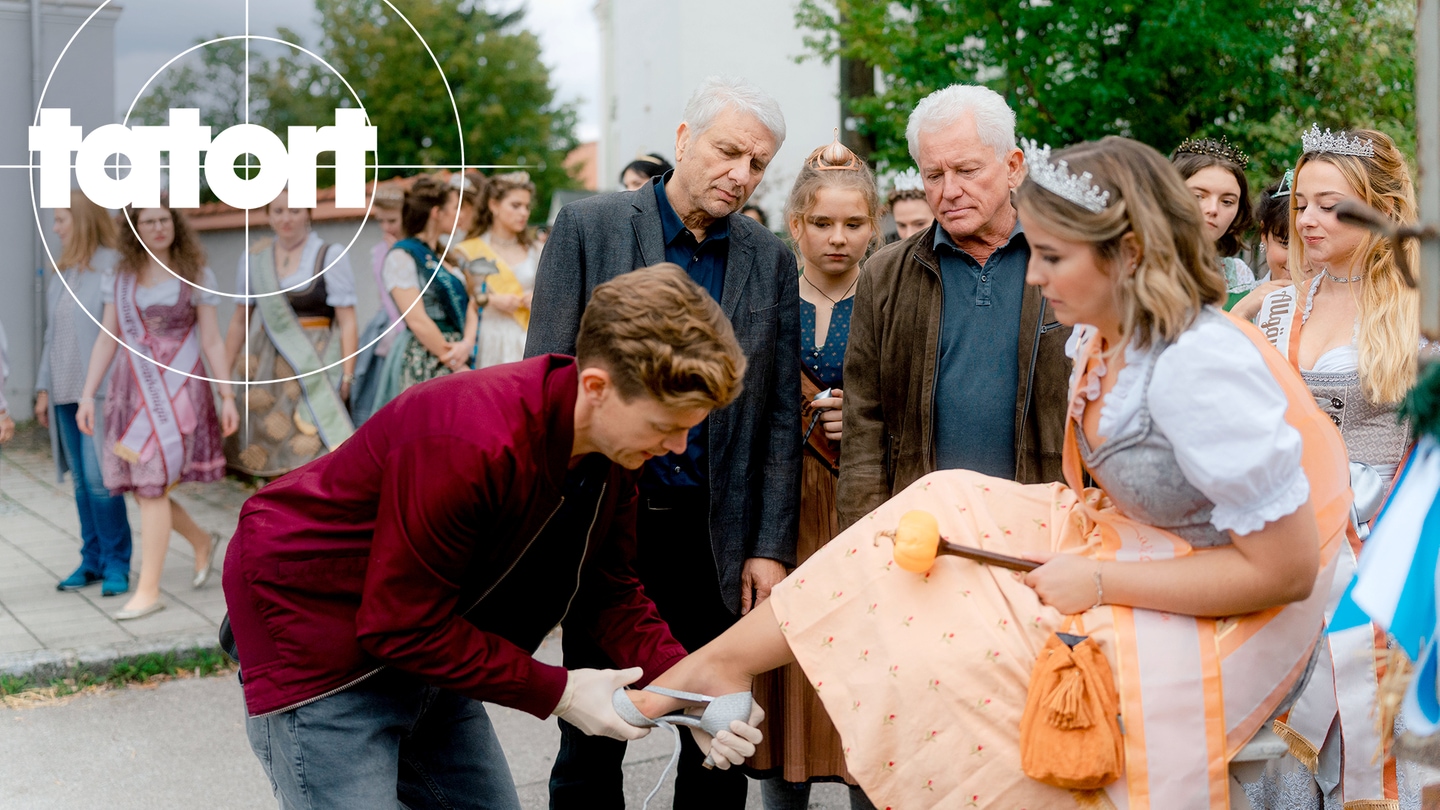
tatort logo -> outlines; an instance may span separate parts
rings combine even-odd
[[[115,124],[99,127],[83,138],[81,127],[72,125],[70,109],[41,109],[39,126],[29,126],[29,149],[39,154],[41,208],[69,208],[71,155],[77,182],[86,196],[104,208],[158,207],[161,196],[161,152],[169,153],[169,204],[177,209],[200,206],[201,152],[206,181],[220,201],[239,209],[264,207],[288,186],[290,207],[315,208],[317,158],[323,152],[335,154],[337,208],[366,208],[366,155],[376,150],[377,132],[360,109],[336,109],[334,126],[289,126],[287,147],[276,134],[258,125],[244,124],[227,128],[212,139],[210,126],[201,126],[198,109],[170,109],[168,126],[126,126]],[[236,173],[236,160],[247,153],[258,159],[259,171],[248,179]],[[116,170],[116,154],[129,159],[129,173]]]

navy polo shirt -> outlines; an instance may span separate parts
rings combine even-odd
[[[665,244],[665,260],[684,268],[695,282],[705,289],[717,303],[721,301],[729,243],[728,219],[720,219],[710,226],[703,241],[698,242],[669,202],[665,192],[665,182],[672,176],[673,170],[652,181],[658,205]],[[651,459],[642,474],[641,489],[652,490],[663,487],[701,487],[708,483],[707,460],[708,418],[689,432],[686,452],[682,454],[669,454]]]
[[[934,398],[935,444],[937,469],[966,469],[1001,478],[1015,477],[1015,410],[1018,391],[1018,345],[1025,279],[1030,250],[1018,220],[1008,242],[996,250],[983,265],[957,246],[945,230],[937,227],[934,245],[939,262],[943,289],[943,322]]]

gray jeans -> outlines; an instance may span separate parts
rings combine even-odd
[[[508,764],[482,703],[423,683],[404,673],[386,670],[348,690],[280,714],[246,720],[249,742],[266,772],[282,810],[394,810],[405,807],[414,810],[521,810]]]

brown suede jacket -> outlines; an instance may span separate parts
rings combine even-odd
[[[940,351],[943,294],[938,259],[933,248],[936,225],[906,240],[886,246],[866,261],[856,292],[844,370],[844,417],[837,505],[842,528],[850,526],[895,494],[936,468],[935,408],[962,406],[938,401],[934,388]],[[1019,346],[1019,378],[1015,408],[1017,461],[1014,479],[1025,484],[1062,480],[1061,463],[1069,377],[1072,364],[1064,350],[1071,329],[1057,321],[1037,287],[1027,286],[1023,297]]]

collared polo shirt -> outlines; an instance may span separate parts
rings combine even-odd
[[[729,228],[727,219],[718,220],[709,228],[703,241],[697,241],[670,203],[665,192],[665,185],[673,171],[651,181],[658,205],[665,244],[665,260],[684,268],[692,279],[707,291],[717,303],[721,301],[729,246]],[[707,460],[708,418],[690,431],[685,454],[669,454],[651,459],[642,474],[641,487],[647,491],[663,487],[701,487],[708,483]]]
[[[1030,250],[1018,220],[1009,240],[981,264],[957,246],[945,229],[937,227],[934,244],[943,285],[943,322],[934,397],[937,469],[967,469],[1002,478],[1015,477],[1015,413],[1018,383],[1018,345],[1025,278]]]

